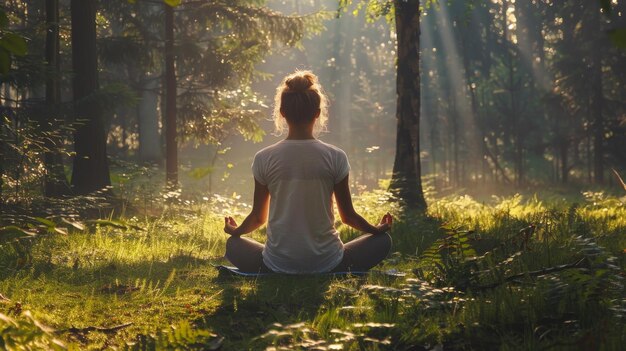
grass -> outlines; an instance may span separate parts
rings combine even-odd
[[[367,350],[471,349],[531,350],[540,349],[590,349],[619,350],[626,340],[626,297],[623,281],[626,264],[626,206],[621,199],[598,192],[586,194],[578,204],[567,201],[542,201],[536,196],[513,195],[479,202],[468,196],[451,196],[431,201],[428,216],[402,212],[398,206],[388,203],[388,194],[378,191],[363,194],[356,202],[360,212],[373,221],[390,209],[397,218],[393,228],[394,251],[380,269],[396,269],[408,274],[403,278],[374,274],[366,277],[274,276],[255,279],[219,276],[211,263],[222,263],[226,236],[222,231],[222,213],[244,213],[248,208],[229,198],[166,206],[159,213],[138,217],[130,215],[120,218],[127,228],[97,225],[63,235],[56,233],[2,245],[0,253],[0,343],[14,342],[14,349],[198,349],[249,350],[267,349]],[[341,237],[347,240],[359,234],[340,225]],[[547,273],[543,269],[576,263],[581,264]],[[526,242],[522,229],[532,227]],[[263,241],[262,230],[252,236]]]

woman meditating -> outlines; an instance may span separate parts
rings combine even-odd
[[[252,211],[239,226],[232,217],[226,217],[224,231],[232,236],[227,240],[225,257],[243,272],[276,272],[294,274],[368,270],[382,261],[389,253],[392,241],[388,232],[392,225],[392,217],[388,212],[375,227],[357,213],[353,207],[349,186],[349,172],[350,168],[346,154],[341,149],[314,138],[327,122],[327,99],[314,74],[308,71],[297,71],[285,78],[277,89],[275,100],[274,119],[277,130],[283,132],[286,124],[288,128],[287,138],[262,150],[255,155],[252,167],[255,185]],[[342,222],[358,230],[366,233],[343,245],[334,226],[333,193]],[[255,230],[265,223],[269,214],[266,245],[241,236]]]

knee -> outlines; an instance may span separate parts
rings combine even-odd
[[[393,242],[392,238],[390,234],[386,232],[386,233],[380,235],[382,243],[381,242],[381,247],[383,247],[386,254],[387,256],[391,251],[391,250]]]
[[[226,244],[226,251],[225,255],[228,259],[229,253],[230,253],[235,249],[238,244],[242,240],[241,237],[235,236],[231,236],[227,239]]]

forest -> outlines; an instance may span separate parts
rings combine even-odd
[[[0,0],[0,350],[622,350],[626,339],[626,0]],[[370,271],[341,274],[241,274],[226,257],[229,215],[239,223],[257,210],[259,180],[251,168],[258,152],[291,137],[277,132],[272,117],[279,109],[283,78],[300,69],[314,72],[328,98],[328,124],[316,138],[343,150],[349,161],[348,191],[357,212],[371,223],[390,215],[391,252]],[[336,190],[331,224],[344,244],[363,234],[345,218]],[[269,222],[245,236],[262,243],[268,242],[275,203],[270,203]]]

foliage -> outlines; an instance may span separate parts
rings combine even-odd
[[[217,336],[217,335],[205,330],[194,329],[188,322],[182,322],[176,325],[172,325],[169,329],[163,329],[151,334],[141,334],[137,336],[135,342],[128,343],[124,350],[130,351],[153,350],[201,350],[208,351],[221,349],[223,338]]]
[[[4,9],[0,9],[0,75],[4,75],[10,71],[13,56],[24,56],[27,52],[27,47],[25,38],[13,32],[8,29],[9,21],[6,13]]]
[[[59,120],[53,129],[42,133],[41,123],[28,119],[29,111],[8,109],[4,108],[1,115],[3,131],[0,135],[0,143],[4,146],[0,148],[0,157],[3,163],[4,172],[0,175],[1,179],[0,184],[2,188],[0,202],[7,204],[18,202],[22,199],[32,198],[40,185],[43,177],[47,171],[43,166],[43,157],[46,152],[63,152],[68,154],[64,145],[50,146],[46,143],[47,139],[57,138],[61,140],[67,140],[74,128]]]
[[[263,6],[263,2],[251,1],[219,1],[199,3],[192,1],[167,3],[175,8],[176,33],[175,44],[179,95],[177,103],[180,139],[198,144],[220,145],[227,136],[241,134],[248,139],[258,141],[263,134],[258,124],[264,105],[263,99],[251,91],[250,84],[258,78],[255,65],[276,48],[277,44],[296,46],[304,37],[320,31],[323,14],[303,16],[287,16]],[[113,67],[120,65],[128,67],[129,75],[113,69],[108,76],[116,80],[130,79],[140,91],[144,78],[160,67],[159,58],[163,53],[155,49],[153,41],[162,39],[159,29],[163,25],[159,5],[136,2],[130,3],[106,3],[103,15],[115,30],[108,31],[102,41],[104,45],[100,55]],[[136,61],[144,64],[137,68]]]
[[[134,206],[144,212],[93,221],[82,218],[73,219],[75,227],[56,217],[22,219],[18,226],[38,235],[18,240],[30,259],[22,265],[15,265],[16,253],[6,244],[0,251],[0,313],[11,315],[22,309],[32,310],[41,321],[56,328],[55,338],[80,344],[81,350],[113,347],[130,349],[198,349],[200,344],[222,349],[309,348],[351,350],[457,348],[490,349],[516,346],[534,349],[556,345],[585,344],[591,349],[619,349],[624,335],[622,319],[626,313],[623,282],[626,218],[623,200],[602,192],[579,194],[577,204],[518,194],[478,201],[468,196],[431,199],[429,218],[387,207],[387,192],[367,192],[355,200],[355,206],[372,221],[390,209],[394,214],[394,252],[381,267],[407,273],[407,277],[372,274],[366,277],[301,277],[279,276],[251,279],[221,277],[209,263],[222,262],[226,237],[222,232],[223,213],[245,215],[250,209],[236,196],[193,199],[182,193],[166,201],[161,193],[152,193],[145,208],[140,199]],[[129,198],[141,197],[139,188],[128,183]],[[341,234],[345,241],[357,235],[341,225]],[[67,228],[67,235],[47,232],[54,226]],[[6,227],[4,232],[24,236],[16,228]],[[263,241],[263,230],[252,234],[252,238]],[[133,324],[119,331],[113,326]],[[71,330],[93,330],[81,334]]]
[[[60,351],[61,350],[68,350],[67,345],[54,336],[54,330],[46,326],[35,320],[29,311],[25,311],[20,318],[14,319],[4,314],[0,313],[0,348],[11,351],[48,350]]]

